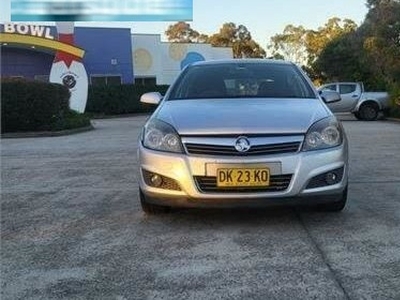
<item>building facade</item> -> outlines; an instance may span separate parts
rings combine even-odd
[[[1,76],[3,77],[34,79],[48,81],[50,71],[56,51],[66,45],[58,46],[56,28],[51,26],[46,26],[23,24],[14,24],[10,23],[0,25],[1,59]],[[74,37],[75,45],[83,51],[82,60],[88,74],[90,84],[123,84],[132,83],[134,78],[132,55],[131,33],[129,28],[106,28],[76,27],[74,30]]]
[[[22,78],[48,81],[51,67],[57,50],[65,49],[81,56],[89,78],[89,84],[95,85],[104,84],[163,84],[168,85],[172,83],[180,72],[186,65],[196,61],[233,58],[232,48],[213,47],[208,44],[190,44],[161,42],[161,35],[143,34],[132,34],[130,28],[74,27],[74,43],[77,48],[69,49],[68,46],[57,41],[57,32],[55,27],[27,24],[7,23],[0,25],[1,61],[1,77]]]
[[[155,83],[159,85],[170,85],[185,66],[196,61],[224,59],[232,58],[233,54],[232,49],[227,47],[213,47],[209,44],[201,43],[173,43],[161,42],[161,35],[141,34],[132,34],[132,40],[133,58],[135,69],[135,83]]]

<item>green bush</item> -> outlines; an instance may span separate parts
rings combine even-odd
[[[86,127],[91,125],[89,116],[86,114],[82,114],[72,110],[69,110],[64,116],[64,118],[58,120],[54,125],[53,130],[62,130],[79,128]]]
[[[400,118],[400,87],[396,86],[393,86],[390,90],[390,98],[391,98],[389,115],[390,117],[399,118]]]
[[[70,93],[68,89],[62,85],[37,81],[11,80],[3,80],[1,83],[1,132],[46,131],[51,131],[72,128],[76,122],[76,116],[70,117],[76,113],[71,112],[69,108],[69,101]],[[90,121],[80,116],[80,125],[86,126],[90,125]]]
[[[395,118],[400,118],[400,99],[398,100],[397,101],[397,105],[396,103],[391,105],[390,111],[389,112],[389,116]]]
[[[137,113],[151,112],[155,110],[155,106],[141,103],[140,100],[141,95],[147,92],[159,92],[164,95],[169,87],[164,85],[160,86],[145,86],[139,85],[127,85],[91,86],[89,88],[88,100],[86,108],[86,112],[96,114],[113,115]]]

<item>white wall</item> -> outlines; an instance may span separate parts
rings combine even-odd
[[[132,50],[134,76],[137,77],[156,77],[161,71],[161,64],[159,52],[160,44],[161,44],[160,35],[154,35],[136,34],[132,36]]]
[[[208,44],[180,43],[169,43],[161,42],[160,35],[132,34],[134,70],[134,77],[156,77],[157,85],[165,84],[170,85],[178,75],[183,67],[192,62],[202,60],[228,59],[233,57],[233,53],[231,48],[213,47]]]

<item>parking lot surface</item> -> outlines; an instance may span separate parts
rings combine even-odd
[[[137,138],[146,116],[127,118],[94,121],[95,130],[70,136],[39,138],[5,139],[1,141],[2,170],[1,243],[2,271],[1,299],[287,299],[400,299],[400,123],[380,121],[361,122],[345,116],[344,125],[350,144],[350,178],[348,204],[342,213],[329,213],[297,208],[218,210],[178,210],[166,215],[148,216],[141,211],[138,199],[136,150]]]

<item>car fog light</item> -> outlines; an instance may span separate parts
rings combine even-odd
[[[328,171],[313,177],[309,182],[306,188],[306,189],[310,189],[328,186],[339,183],[342,181],[344,173],[344,167],[341,167],[336,169]]]
[[[144,181],[148,186],[158,188],[170,190],[180,191],[181,189],[177,181],[174,179],[158,174],[142,169],[142,172]]]
[[[150,179],[152,184],[156,187],[158,187],[162,185],[163,181],[160,175],[154,174],[153,174]]]
[[[325,179],[327,183],[327,184],[332,185],[336,183],[338,178],[337,174],[333,172],[328,172],[325,178]]]

